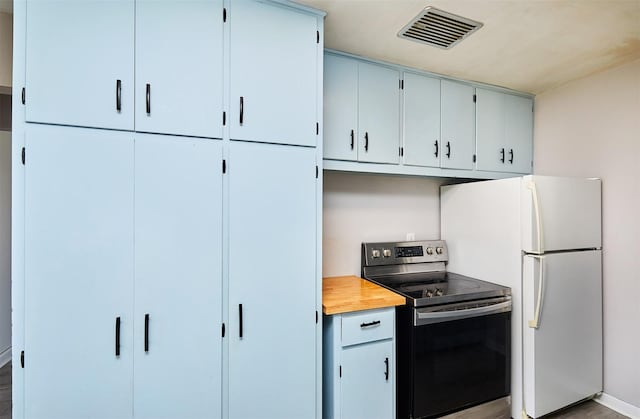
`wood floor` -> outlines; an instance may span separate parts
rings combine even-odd
[[[545,419],[580,419],[584,418],[613,419],[623,419],[627,417],[592,401],[588,401],[562,411],[545,417]],[[495,402],[491,403],[461,412],[446,416],[444,419],[509,419],[509,408],[506,401],[503,399]],[[11,365],[9,363],[0,369],[0,419],[11,419]]]

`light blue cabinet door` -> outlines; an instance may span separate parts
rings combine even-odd
[[[134,417],[139,418],[157,419],[186,418],[216,418],[221,416],[222,231],[222,144],[217,141],[167,136],[137,134],[135,142],[135,271]]]
[[[476,112],[477,170],[498,171],[504,171],[509,169],[504,163],[508,164],[507,155],[508,151],[505,147],[505,94],[503,93],[480,88],[476,88],[477,99],[476,106]]]
[[[408,165],[438,167],[440,163],[440,117],[441,113],[440,106],[440,79],[409,73],[404,73],[403,142],[404,152],[403,163]]]
[[[324,61],[324,125],[323,129],[324,133],[324,158],[342,160],[357,160],[358,148],[358,131],[357,127],[358,119],[358,61],[348,58],[331,54],[325,54]]]
[[[207,137],[222,138],[223,111],[222,106],[223,77],[222,72],[222,41],[223,37],[222,0],[136,0],[136,51],[136,100],[135,127],[137,131]]]
[[[313,418],[316,413],[316,355],[316,205],[315,150],[311,148],[231,142],[228,169],[229,183],[229,326],[227,331],[229,340],[229,419],[256,418]]]
[[[505,95],[505,144],[508,149],[507,154],[508,169],[510,172],[523,173],[532,173],[533,125],[533,99],[512,95]]]
[[[298,145],[315,146],[317,142],[316,128],[317,118],[317,67],[318,53],[317,32],[317,17],[272,4],[251,0],[234,1],[229,4],[228,23],[230,27],[230,139]]]
[[[117,418],[131,418],[133,403],[133,272],[134,268],[133,203],[134,146],[132,134],[79,128],[29,125],[26,132],[25,201],[25,417],[54,419]],[[117,352],[118,336],[117,319],[119,319],[119,356]]]
[[[441,121],[442,134],[441,139],[441,167],[455,169],[473,169],[473,156],[475,149],[475,108],[473,100],[474,88],[469,85],[443,80],[441,86],[441,108],[442,112]]]
[[[384,163],[399,163],[400,104],[399,95],[399,71],[377,65],[360,62],[358,66],[359,85],[358,142],[358,161]]]
[[[43,0],[28,0],[26,22],[26,121],[82,126],[133,130],[134,125],[134,0],[106,1],[65,0],[58,1]]]
[[[395,380],[393,376],[394,372],[394,364],[392,356],[393,342],[391,339],[343,348],[342,357],[341,398],[342,405],[341,417],[345,419],[359,418],[376,419],[387,419],[395,417],[393,400]]]

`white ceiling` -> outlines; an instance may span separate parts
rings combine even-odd
[[[389,62],[396,63],[458,78],[486,83],[537,94],[575,79],[627,62],[640,59],[640,0],[295,0],[328,12],[325,23],[325,47]],[[397,32],[428,5],[485,23],[481,29],[448,51],[398,38]]]

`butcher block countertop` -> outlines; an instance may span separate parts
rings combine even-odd
[[[343,276],[339,277],[333,277],[323,278],[323,313],[329,315],[364,310],[396,306],[405,304],[405,297],[395,293],[385,288],[356,276]]]

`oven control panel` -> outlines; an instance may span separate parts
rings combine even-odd
[[[429,241],[390,242],[370,243],[362,243],[362,259],[365,266],[390,265],[412,263],[439,262],[444,262],[448,261],[448,256],[447,247],[445,241],[439,240],[433,240]]]

